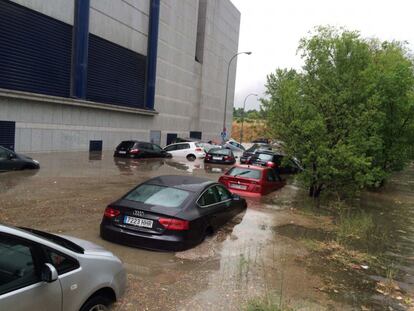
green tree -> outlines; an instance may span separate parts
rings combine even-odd
[[[409,153],[408,142],[412,137],[413,69],[412,62],[401,44],[381,44],[377,41],[365,40],[356,32],[320,26],[313,35],[300,41],[299,50],[304,61],[303,71],[299,72],[279,69],[267,79],[267,98],[261,101],[272,136],[285,140],[287,153],[294,155],[301,159],[306,169],[301,175],[301,179],[308,187],[310,196],[317,198],[324,189],[342,195],[369,186],[378,186],[391,170],[406,163]]]
[[[369,70],[372,74],[375,87],[375,97],[378,98],[381,118],[380,134],[382,139],[382,144],[380,149],[375,158],[375,163],[387,173],[396,170],[400,170],[405,166],[412,156],[412,145],[414,141],[414,88],[413,62],[404,44],[397,42],[373,42],[374,58],[373,67]]]

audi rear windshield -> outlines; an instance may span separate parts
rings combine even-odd
[[[125,199],[128,200],[148,204],[161,206],[169,208],[179,208],[187,198],[191,194],[184,190],[179,189],[170,187],[148,184],[142,184],[125,196]]]

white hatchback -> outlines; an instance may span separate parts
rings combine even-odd
[[[164,148],[164,150],[171,154],[174,157],[184,157],[191,161],[193,161],[197,158],[204,158],[206,154],[202,145],[198,143],[194,142],[180,142],[182,143],[177,143],[169,145]]]

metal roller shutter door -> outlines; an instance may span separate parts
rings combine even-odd
[[[0,146],[2,146],[11,150],[14,150],[15,146],[15,122],[9,121],[0,121]]]
[[[72,26],[27,8],[8,1],[2,0],[0,4],[0,88],[24,91],[64,97],[69,97],[70,87]]]
[[[87,100],[137,108],[145,108],[145,85],[146,57],[94,35],[90,34],[89,39],[87,93]]]

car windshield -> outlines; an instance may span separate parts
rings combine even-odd
[[[29,228],[22,227],[18,227],[21,229],[25,231],[27,231],[42,238],[59,245],[72,251],[83,254],[84,253],[84,249],[80,246],[77,244],[62,237],[49,233],[42,231]]]
[[[259,170],[248,168],[236,167],[234,167],[228,171],[227,175],[236,177],[240,176],[242,177],[256,179],[260,179],[261,175],[261,170]]]
[[[230,154],[230,150],[226,149],[216,148],[212,149],[210,149],[208,153],[213,154],[225,155],[229,155]]]
[[[273,155],[269,154],[261,153],[259,154],[258,155],[258,159],[262,160],[263,161],[272,161],[273,157]]]
[[[180,207],[189,195],[189,192],[179,189],[168,187],[156,185],[148,184],[142,184],[136,188],[125,197],[125,199],[132,201],[154,205],[175,208]]]

